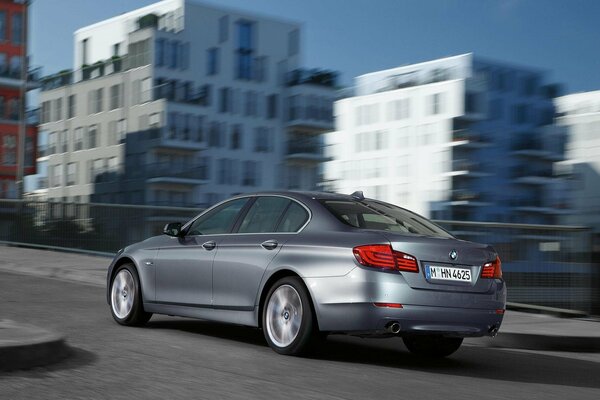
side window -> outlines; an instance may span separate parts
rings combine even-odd
[[[233,200],[223,204],[217,208],[195,220],[190,227],[186,235],[195,235],[220,234],[229,233],[235,222],[237,216],[248,200],[248,198],[239,199]]]
[[[238,233],[257,233],[274,232],[277,224],[282,214],[290,202],[290,200],[282,197],[259,197],[252,206],[241,223]]]
[[[286,211],[277,229],[277,232],[295,232],[299,230],[306,222],[308,218],[308,213],[303,207],[296,203],[292,202]]]

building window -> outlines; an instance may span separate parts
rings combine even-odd
[[[293,56],[298,54],[299,50],[299,31],[300,30],[296,29],[288,33],[288,56]]]
[[[74,142],[73,147],[74,145],[74,151],[78,151],[83,149],[83,127],[79,127],[74,130]]]
[[[70,186],[77,184],[77,164],[78,163],[74,162],[72,163],[68,163],[67,166],[67,172],[66,176],[67,180],[65,185]]]
[[[190,60],[190,44],[188,43],[182,43],[180,47],[180,52],[179,56],[180,58],[179,63],[179,67],[181,70],[185,70],[189,68]]]
[[[180,42],[176,41],[169,41],[171,49],[170,53],[170,57],[168,61],[169,63],[169,67],[172,69],[176,69],[178,66],[179,57],[180,57],[181,46]]]
[[[103,89],[101,88],[96,90],[91,90],[88,94],[88,102],[89,114],[93,114],[102,112],[103,106]]]
[[[97,147],[98,127],[97,125],[92,125],[88,127],[88,132],[87,148],[89,149]]]
[[[278,96],[277,94],[273,94],[268,96],[267,101],[267,117],[268,119],[272,119],[277,118],[278,108]]]
[[[219,20],[219,43],[222,43],[228,40],[229,34],[229,16],[225,15],[227,16],[222,16]]]
[[[76,95],[71,95],[69,96],[68,97],[68,118],[70,119],[75,117],[76,113]]]
[[[50,167],[52,170],[52,184],[51,182],[52,187],[60,187],[62,184],[62,178],[63,166],[59,164],[60,165],[55,165]]]
[[[54,116],[53,121],[58,121],[62,119],[62,98],[59,98],[54,100],[54,112],[55,112]]]
[[[231,110],[231,90],[229,87],[225,87],[220,89],[220,93],[219,112],[222,113],[230,112]]]
[[[209,147],[223,147],[224,143],[224,139],[222,133],[222,128],[225,125],[214,121],[210,123],[208,143]]]
[[[502,99],[494,99],[490,101],[489,119],[496,120],[503,118],[503,107],[504,105]]]
[[[268,152],[272,150],[271,141],[271,129],[264,127],[258,127],[253,131],[255,132],[254,139],[254,151],[258,153]]]
[[[12,135],[4,135],[2,142],[3,157],[2,162],[3,165],[16,165],[16,136]]]
[[[67,130],[63,130],[65,131],[60,132],[60,148],[59,152],[64,153],[66,153],[68,150],[68,144],[69,140],[68,135],[69,131]]]
[[[527,104],[518,104],[514,106],[513,107],[513,115],[512,117],[513,123],[518,124],[523,124],[527,123],[529,119],[528,116],[529,112],[529,108]]]
[[[122,107],[122,85],[118,84],[119,85],[114,85],[110,87],[110,110],[112,110],[117,109]]]
[[[255,75],[254,79],[259,82],[265,82],[268,78],[268,56],[262,56],[254,58],[254,66],[253,70]]]
[[[5,41],[7,37],[6,35],[7,27],[6,19],[7,17],[6,11],[0,11],[0,41]]]
[[[245,111],[245,115],[248,116],[256,116],[257,114],[257,93],[254,91],[248,91],[246,92]]]
[[[253,79],[252,69],[253,65],[254,39],[253,31],[254,25],[251,21],[241,21],[237,23],[237,37],[238,41],[236,55],[236,73],[235,75],[236,79],[249,80]]]
[[[20,78],[21,76],[22,57],[18,56],[12,56],[10,60],[10,75],[15,78]]]
[[[214,75],[218,74],[219,68],[219,48],[214,47],[207,50],[207,75]]]
[[[161,38],[155,40],[155,63],[157,67],[161,67],[165,65],[165,39]]]
[[[13,44],[19,45],[23,43],[23,37],[24,33],[22,27],[23,29],[23,14],[19,12],[14,12],[16,13],[12,13],[11,30],[12,30],[11,35]]]
[[[126,119],[120,119],[117,124],[117,138],[119,143],[123,141],[126,137],[127,129]]]
[[[19,118],[19,102],[17,98],[12,98],[8,100],[8,118],[12,120],[18,120]]]
[[[8,67],[7,54],[5,53],[0,53],[0,76],[6,76],[8,73]]]
[[[442,95],[441,93],[437,93],[430,96],[430,114],[434,115],[439,114],[443,112]]]
[[[242,125],[240,124],[234,124],[232,127],[232,131],[230,144],[230,148],[236,150],[234,149],[239,149],[243,147],[242,140]]]
[[[57,132],[50,132],[48,136],[48,155],[51,155],[56,153],[57,140],[57,136],[58,136]]]

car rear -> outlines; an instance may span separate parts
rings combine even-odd
[[[500,258],[491,246],[459,240],[422,217],[399,208],[400,212],[392,212],[394,206],[388,205],[380,213],[379,202],[370,203],[357,199],[322,202],[322,204],[342,222],[355,222],[357,231],[376,233],[379,239],[368,243],[356,243],[345,255],[356,267],[345,276],[307,279],[307,284],[314,294],[321,330],[366,334],[397,333],[402,335],[419,334],[435,334],[460,337],[494,335],[499,329],[505,309],[506,287],[502,278]],[[403,224],[401,229],[376,229],[389,220]],[[380,219],[374,214],[380,214],[388,219]]]

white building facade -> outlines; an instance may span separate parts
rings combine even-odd
[[[362,189],[367,196],[397,204],[429,217],[447,219],[514,222],[551,223],[564,211],[556,196],[557,179],[553,173],[553,163],[562,159],[561,131],[552,126],[554,113],[552,101],[553,87],[545,85],[543,71],[485,60],[466,54],[367,74],[356,78],[354,96],[337,101],[334,107],[336,130],[326,135],[327,154],[333,160],[325,163],[324,171],[327,188],[346,193]]]
[[[558,114],[558,123],[566,129],[567,135],[566,154],[565,161],[560,163],[560,170],[569,177],[569,205],[573,212],[562,219],[564,224],[584,226],[591,226],[596,233],[600,233],[600,91],[589,92],[572,94],[560,97],[555,100]]]
[[[319,136],[332,128],[335,73],[301,69],[301,24],[206,5],[190,0],[167,0],[77,30],[74,36],[74,69],[47,78],[41,96],[42,109],[40,131],[47,136],[47,146],[40,160],[48,170],[48,199],[163,205],[207,206],[236,193],[279,188],[313,189],[317,186],[318,166],[323,157]]]

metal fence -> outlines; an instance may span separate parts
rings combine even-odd
[[[493,245],[501,256],[504,276],[508,286],[508,301],[515,303],[572,310],[588,314],[600,314],[600,281],[599,266],[592,261],[592,231],[584,227],[532,225],[479,222],[435,221],[459,238]],[[0,200],[0,242],[18,243],[53,248],[62,248],[107,253],[114,253],[120,248],[159,233],[166,222],[184,222],[199,213],[202,209],[127,205],[64,203],[9,200]]]

